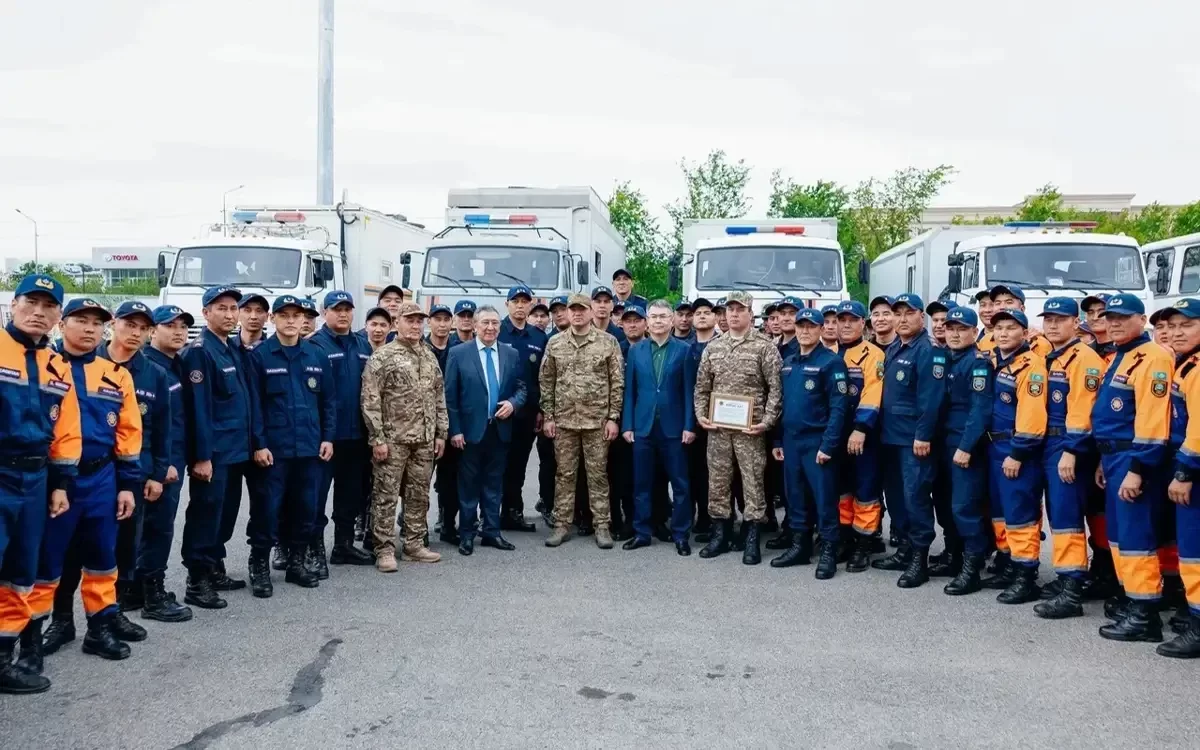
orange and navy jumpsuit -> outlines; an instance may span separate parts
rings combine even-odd
[[[137,500],[145,482],[140,460],[142,444],[142,423],[131,375],[127,369],[91,352],[81,356],[62,354],[68,362],[77,393],[82,430],[82,453],[68,512],[48,521],[42,543],[36,583],[29,599],[34,618],[49,615],[69,547],[73,547],[82,566],[81,594],[87,618],[106,617],[116,612],[116,583],[118,575],[115,552],[117,536],[117,493],[129,490]]]
[[[1014,564],[1036,570],[1039,564],[1043,485],[1042,450],[1047,424],[1046,396],[1047,374],[1044,358],[1032,351],[1027,343],[1005,359],[997,348],[993,351],[994,395],[990,432],[989,469],[992,523],[998,552],[1009,555]],[[1006,478],[1002,466],[1008,456],[1021,463],[1017,479]]]
[[[1105,509],[1105,491],[1092,480],[1088,485],[1088,493],[1086,518],[1089,534],[1089,543],[1093,550],[1106,555],[1110,554]],[[1094,342],[1091,348],[1100,356],[1104,364],[1103,372],[1107,372],[1107,368],[1111,365],[1116,355],[1116,345],[1111,342]],[[1095,459],[1098,465],[1098,455]]]
[[[873,536],[880,529],[882,481],[878,465],[879,458],[877,429],[882,392],[882,379],[884,371],[884,353],[877,345],[861,340],[842,347],[841,354],[848,370],[849,388],[846,404],[849,429],[844,432],[846,440],[852,431],[861,431],[867,436],[862,455],[846,457],[841,463],[839,514],[841,526],[852,526],[855,533],[865,536]]]
[[[1052,352],[1053,347],[1043,334],[1036,334],[1031,340],[1027,342],[1032,352],[1040,357],[1046,357]],[[984,331],[980,336],[976,343],[978,350],[989,353],[994,352],[996,346],[993,334],[989,331]]]
[[[1156,603],[1162,597],[1162,574],[1157,552],[1159,546],[1156,525],[1166,498],[1167,479],[1158,468],[1163,462],[1170,431],[1170,384],[1173,365],[1171,356],[1146,334],[1119,346],[1100,388],[1092,414],[1093,435],[1100,455],[1105,480],[1107,531],[1117,574],[1128,598]],[[1138,474],[1142,479],[1141,494],[1131,502],[1119,499],[1118,490],[1129,472]]]
[[[70,368],[62,357],[48,348],[45,336],[37,343],[10,323],[0,331],[0,417],[5,437],[0,443],[0,640],[14,641],[32,618],[29,599],[36,577],[40,547],[48,517],[47,501],[52,490],[68,490],[76,474],[82,444],[79,407]]]
[[[1088,459],[1093,452],[1091,415],[1105,367],[1103,359],[1090,348],[1076,339],[1046,357],[1049,368],[1049,402],[1047,406],[1048,418],[1044,459],[1047,511],[1053,535],[1052,561],[1056,574],[1082,580],[1088,571],[1088,556],[1084,525],[1089,485],[1094,483],[1094,463]],[[1058,465],[1064,454],[1072,454],[1076,460],[1075,481],[1068,484],[1059,477]]]
[[[1177,480],[1193,482],[1189,505],[1176,504],[1175,508],[1179,569],[1189,609],[1193,616],[1200,617],[1200,480],[1200,417],[1193,421],[1188,416],[1193,413],[1200,415],[1200,351],[1194,351],[1180,358],[1172,386],[1171,443],[1179,442],[1174,471]]]

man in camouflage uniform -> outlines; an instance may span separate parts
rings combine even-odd
[[[426,314],[414,302],[400,304],[397,319],[397,337],[373,353],[362,375],[362,408],[375,468],[371,516],[377,569],[382,572],[396,572],[396,506],[403,490],[403,559],[418,562],[438,562],[441,556],[424,547],[429,507],[429,486],[434,460],[442,455],[448,430],[448,419],[442,374],[435,355],[422,341],[422,325]]]
[[[554,439],[557,468],[553,515],[554,527],[545,545],[556,548],[567,539],[574,510],[576,485],[580,454],[583,458],[597,546],[606,550],[613,546],[606,465],[609,442],[616,438],[623,405],[624,384],[623,365],[619,344],[613,336],[592,326],[591,300],[584,294],[574,294],[568,301],[571,328],[549,339],[540,372],[541,408],[544,414],[543,433]]]
[[[731,486],[735,462],[743,481],[745,501],[744,523],[750,525],[746,538],[743,562],[751,565],[760,563],[759,524],[765,520],[764,469],[767,456],[767,433],[776,425],[781,413],[780,354],[773,342],[752,329],[753,315],[751,294],[736,290],[725,299],[729,332],[711,341],[702,355],[696,379],[694,402],[697,419],[703,428],[710,431],[707,456],[710,469],[709,512],[713,519],[727,519],[715,527],[709,544],[699,552],[701,557],[711,558],[729,551],[732,539]],[[715,427],[709,419],[710,400],[714,394],[753,398],[752,427],[743,431]]]

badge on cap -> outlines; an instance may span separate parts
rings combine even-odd
[[[52,280],[40,277],[34,280],[34,284],[39,287],[50,290],[54,290],[55,286]]]

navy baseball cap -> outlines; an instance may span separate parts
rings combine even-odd
[[[710,309],[714,309],[714,303],[707,298],[699,297],[692,301],[692,309],[694,311],[702,307],[706,307]]]
[[[453,316],[453,312],[449,306],[442,304],[431,305],[430,312],[430,317],[431,317],[440,313],[444,313],[448,316]],[[389,318],[390,320],[390,313]]]
[[[892,304],[893,309],[900,306],[906,306],[918,311],[924,311],[925,305],[922,299],[918,294],[905,294],[897,296]]]
[[[601,285],[594,288],[591,293],[591,299],[594,300],[601,295],[606,295],[615,300],[615,296],[609,287]]]
[[[868,310],[872,310],[879,305],[886,305],[889,309],[893,307],[895,303],[895,298],[887,295],[880,295],[872,299],[868,307]]]
[[[822,316],[826,316],[831,314],[836,316],[838,312],[838,305],[834,304],[830,304],[822,307],[821,312]]]
[[[299,299],[302,307],[311,319],[319,316],[315,300],[310,296],[306,296]]]
[[[365,320],[370,320],[375,317],[382,317],[387,320],[389,324],[393,321],[390,314],[384,307],[373,307],[366,314]],[[449,308],[443,305],[436,306],[437,311],[449,313]]]
[[[1090,295],[1084,298],[1080,303],[1080,308],[1086,312],[1092,307],[1098,304],[1105,307],[1112,295],[1105,293],[1098,293],[1100,294]]]
[[[140,315],[144,317],[153,324],[153,314],[150,308],[142,302],[134,300],[127,300],[118,306],[114,314],[114,318],[128,318]]]
[[[926,306],[925,311],[928,314],[932,315],[941,312],[947,312],[958,306],[957,303],[952,300],[946,300],[938,299],[931,302]]]
[[[1175,305],[1162,309],[1156,313],[1164,317],[1168,317],[1172,315],[1179,314],[1191,319],[1200,318],[1200,299],[1196,298],[1182,298]]]
[[[271,313],[274,314],[287,307],[295,307],[303,312],[306,312],[303,302],[303,298],[291,295],[282,295],[276,297],[270,309]]]
[[[1025,329],[1029,328],[1028,318],[1023,311],[1011,309],[1004,309],[994,313],[992,321],[993,326],[998,322],[1005,319],[1009,319],[1015,321]]]
[[[338,290],[334,290],[327,293],[324,298],[322,307],[327,310],[340,304],[348,304],[352,309],[354,306],[354,301],[352,295],[344,291]]]
[[[67,303],[63,311],[63,317],[69,317],[73,315],[88,312],[94,312],[100,315],[105,322],[112,320],[114,315],[93,299],[85,297],[73,299]]]
[[[242,298],[242,293],[236,288],[231,286],[224,285],[207,288],[202,295],[202,306],[207,307],[221,297],[226,296],[232,297],[235,302],[239,302]]]
[[[518,284],[511,287],[508,291],[506,300],[511,301],[520,296],[526,296],[532,301],[534,295],[529,287],[523,284]]]
[[[454,315],[458,315],[464,313],[468,313],[473,316],[477,308],[477,304],[472,300],[466,299],[462,299],[457,301],[454,307]]]
[[[634,315],[643,319],[646,319],[647,315],[645,310],[639,304],[631,304],[624,309],[622,316],[622,318],[630,315]]]
[[[999,284],[992,287],[989,291],[989,296],[994,300],[997,295],[1006,293],[1009,294],[1024,304],[1026,298],[1024,292],[1018,285]]]
[[[776,309],[781,310],[786,307],[791,307],[798,311],[806,306],[797,298],[793,296],[786,296],[774,304]]]
[[[1043,307],[1043,312],[1039,313],[1037,317],[1044,317],[1048,315],[1055,316],[1078,317],[1079,307],[1075,300],[1067,297],[1054,297],[1047,299]]]
[[[984,299],[990,299],[990,289],[983,289],[975,294],[973,300],[978,303]]]
[[[686,299],[682,299],[675,305],[674,309],[676,312],[685,311],[691,311],[693,308],[692,303]]]
[[[24,277],[18,284],[14,292],[14,297],[18,297],[36,294],[42,294],[49,297],[60,306],[63,304],[65,291],[61,283],[53,277],[46,274],[31,274]]]
[[[243,308],[251,302],[258,302],[262,304],[265,309],[271,309],[271,303],[269,303],[265,296],[255,293],[251,293],[243,296],[238,302],[239,309]]]
[[[1107,302],[1104,316],[1113,315],[1128,316],[1145,314],[1145,306],[1141,299],[1131,294],[1122,293],[1111,296]]]
[[[803,308],[798,311],[795,316],[795,320],[797,324],[802,323],[809,323],[816,326],[824,326],[824,317],[820,312],[812,308]]]
[[[727,301],[726,297],[719,297],[716,301],[713,307],[714,311],[718,310],[722,310],[726,308]]]
[[[945,323],[948,325],[953,324],[960,325],[965,327],[974,328],[978,326],[978,316],[975,310],[968,307],[961,306],[958,306],[948,311]]]
[[[176,306],[172,305],[162,305],[155,308],[152,312],[152,320],[155,325],[159,325],[171,323],[182,317],[185,323],[189,327],[193,326],[195,322],[194,318],[191,314]]]
[[[539,301],[534,303],[531,308],[530,307],[531,312],[540,309],[548,313],[549,309],[547,303]]]
[[[615,280],[622,276],[627,277],[632,280],[632,275],[628,269],[624,268],[618,268],[612,275],[612,280],[616,281]]]
[[[400,296],[402,301],[405,297],[405,290],[398,285],[391,284],[384,287],[379,293],[377,299],[389,293],[395,293]]]
[[[848,314],[857,318],[862,319],[867,318],[867,312],[865,306],[859,302],[851,300],[842,302],[837,309],[838,315]]]
[[[559,295],[552,299],[549,304],[549,310],[552,311],[555,307],[560,306],[567,307],[568,299],[567,295]]]

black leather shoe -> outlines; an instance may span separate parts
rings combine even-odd
[[[1047,601],[1055,598],[1062,592],[1062,577],[1056,577],[1054,580],[1042,586],[1040,593],[1040,600]]]
[[[1013,583],[1017,571],[1012,564],[1009,555],[1002,553],[997,553],[987,571],[994,574],[981,579],[982,588],[994,590],[1006,590]]]
[[[765,542],[763,546],[769,550],[788,550],[792,545],[794,534],[791,529],[785,529],[775,537]]]
[[[706,546],[700,550],[699,557],[705,559],[714,558],[725,553],[729,552],[731,547],[729,538],[732,534],[732,520],[727,520],[721,523],[715,523],[712,532],[710,539]]]
[[[622,550],[630,551],[651,546],[652,542],[649,538],[640,538],[635,536],[634,538],[627,541],[622,545]]]
[[[1126,642],[1161,642],[1163,638],[1161,619],[1153,604],[1141,601],[1131,600],[1126,610],[1126,616],[1122,619],[1099,628],[1099,635],[1105,639]]]
[[[335,543],[329,558],[330,565],[355,565],[366,566],[375,564],[371,554],[354,546],[350,541]],[[329,577],[327,572],[325,578]]]
[[[216,594],[213,588],[207,571],[189,571],[186,587],[184,600],[186,604],[206,609],[222,609],[227,606],[227,602]]]
[[[1083,585],[1081,580],[1066,576],[1061,576],[1056,580],[1058,592],[1053,598],[1040,602],[1033,607],[1035,615],[1043,619],[1063,619],[1083,616]]]
[[[19,635],[20,656],[17,662],[18,666],[35,675],[41,675],[44,667],[42,626],[46,618],[31,619]]]
[[[130,657],[131,649],[127,644],[117,639],[112,629],[109,617],[93,617],[89,624],[82,642],[82,651],[87,654],[96,655],[109,660],[122,660]]]
[[[439,539],[444,543],[454,546],[456,546],[460,543],[461,538],[456,529],[452,526],[445,526],[439,535]]]
[[[480,541],[480,546],[496,549],[502,551],[514,551],[517,547],[500,536],[494,537],[482,537]]]
[[[253,596],[257,598],[270,598],[273,594],[273,585],[270,577],[269,550],[265,549],[251,549],[248,565],[248,571],[250,587]]]
[[[211,584],[214,591],[222,592],[239,590],[246,587],[246,581],[238,579],[234,579],[227,575],[226,569],[223,561],[217,563],[211,578]]]
[[[1111,551],[1104,549],[1095,549],[1093,553],[1088,576],[1084,584],[1083,594],[1086,601],[1101,601],[1121,594],[1119,582],[1117,578]]]
[[[860,572],[865,572],[870,566],[869,540],[850,532],[851,535],[850,540],[851,548],[849,552],[849,556],[846,562],[846,571],[855,573]]]
[[[612,525],[613,533],[613,540],[622,542],[629,540],[635,537],[636,535],[631,525],[627,522],[619,524]]]
[[[304,588],[314,588],[319,586],[320,579],[315,571],[311,570],[306,563],[306,545],[297,545],[289,550],[288,565],[285,574],[285,582],[297,585]]]
[[[895,548],[901,547],[905,541],[898,531],[899,530],[891,529],[889,531],[888,546]]]
[[[1200,616],[1192,614],[1188,617],[1187,627],[1180,633],[1178,637],[1157,647],[1156,653],[1161,656],[1173,658],[1188,659],[1200,658]]]
[[[956,577],[963,563],[963,554],[960,550],[954,549],[947,549],[941,554],[935,563],[931,558],[929,568],[929,574],[931,578],[938,577],[945,577],[952,578]]]
[[[1037,569],[1013,565],[1012,583],[996,597],[998,603],[1014,605],[1037,601],[1040,595],[1040,588],[1037,583]]]
[[[1127,611],[1132,601],[1121,592],[1105,601],[1103,609],[1105,617],[1114,621],[1118,621],[1122,619],[1127,615]]]
[[[53,614],[49,624],[45,629],[42,646],[42,652],[46,655],[53,654],[63,646],[75,640],[76,636],[76,629],[72,617],[64,618]]]
[[[837,562],[838,544],[831,541],[826,541],[821,545],[821,549],[814,575],[817,580],[828,580],[835,576],[837,569]]]
[[[122,612],[129,612],[141,609],[144,605],[144,599],[142,593],[142,589],[140,582],[130,581],[117,581],[117,592],[118,604]]]
[[[744,551],[746,538],[750,528],[753,524],[743,519],[742,523],[738,528],[736,534],[730,536],[730,545],[732,550],[740,552]]]
[[[875,560],[871,562],[871,568],[878,570],[897,572],[901,572],[906,570],[912,557],[911,548],[907,545],[901,545],[894,553],[885,558]]]
[[[282,571],[286,570],[287,564],[287,549],[283,544],[279,544],[274,548],[271,565],[272,569],[276,571]]]
[[[744,565],[757,565],[761,563],[760,532],[760,527],[758,523],[754,522],[744,522],[749,524],[749,529],[745,536],[745,541],[742,561]]]
[[[518,511],[510,511],[510,512],[502,514],[500,526],[502,531],[529,532],[536,532],[536,527],[534,523],[526,521],[522,513]]]
[[[980,580],[980,571],[983,566],[983,558],[979,556],[965,556],[959,571],[955,578],[946,585],[943,590],[945,594],[952,596],[962,596],[980,591],[982,587]]]
[[[1192,617],[1190,608],[1185,602],[1170,618],[1168,622],[1168,626],[1172,632],[1178,635],[1184,634],[1190,626],[1191,618]]]
[[[800,565],[807,565],[811,563],[811,547],[807,535],[794,535],[792,546],[782,554],[770,561],[769,565],[774,568],[785,568]]]
[[[873,555],[878,554],[885,554],[887,551],[887,545],[884,543],[881,534],[877,533],[869,537],[867,547],[868,553]]]
[[[909,557],[908,565],[897,581],[897,586],[904,589],[917,588],[929,581],[928,548],[919,548],[913,547]]]
[[[686,557],[692,555],[692,549],[687,539],[676,542],[675,545],[677,555]]]
[[[119,610],[109,618],[109,627],[116,638],[122,641],[129,642],[138,642],[146,640],[148,634],[146,630],[141,626],[131,622],[124,613]]]
[[[164,578],[162,574],[158,574],[145,579],[143,583],[145,604],[142,610],[142,618],[169,623],[176,623],[192,620],[192,613],[191,609],[177,602],[174,593],[166,592],[164,584]]]
[[[474,551],[474,542],[473,538],[462,537],[459,542],[458,549],[459,554],[465,556],[471,556]]]
[[[305,551],[305,566],[320,580],[326,580],[329,576],[329,558],[326,552],[325,544],[323,538],[309,543]],[[290,552],[289,554],[289,565],[290,563]]]
[[[42,675],[33,673],[12,661],[16,644],[13,640],[7,640],[0,644],[0,694],[31,694],[45,692],[51,685],[50,680]]]

